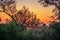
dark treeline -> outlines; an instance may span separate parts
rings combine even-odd
[[[18,28],[14,21],[9,22],[9,24],[7,23],[7,24],[0,24],[0,40],[59,40],[60,39],[60,22],[51,22],[48,27],[48,26],[44,24],[41,27],[40,26],[39,27],[36,27],[34,28],[32,27],[32,29],[29,27],[30,29],[29,30],[28,29],[27,30],[25,29],[24,25],[21,26],[21,25],[19,26],[20,28]],[[24,27],[23,30],[22,27]],[[26,27],[27,27],[27,24]],[[40,27],[40,28],[39,28]]]
[[[60,22],[53,21],[51,22],[50,23],[48,26],[44,23],[43,23],[38,19],[37,19],[35,14],[33,14],[24,7],[23,8],[23,9],[17,12],[18,13],[14,15],[15,19],[16,19],[19,26],[18,28],[14,21],[8,21],[10,20],[6,19],[6,24],[2,24],[2,22],[0,25],[0,40],[59,40],[60,38],[59,34],[60,36]],[[1,18],[0,21],[1,22]]]
[[[17,11],[16,8],[15,1],[13,0],[14,1],[10,0],[4,0],[6,1],[0,0],[0,5],[2,9],[0,12],[6,12],[4,13],[11,17],[12,20],[11,21],[7,19],[6,20],[6,24],[1,23],[1,17],[0,20],[0,40],[60,40],[60,22],[58,18],[58,21],[54,20],[55,21],[51,21],[49,25],[47,25],[39,20],[38,18],[37,20],[36,14],[35,16],[34,12],[31,12],[28,10],[29,9],[24,6],[23,7],[21,10]],[[3,3],[3,4],[2,5],[2,3]],[[58,17],[59,17],[59,16],[58,15]]]

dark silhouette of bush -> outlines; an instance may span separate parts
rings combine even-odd
[[[16,40],[16,34],[18,31],[18,29],[15,23],[13,22],[9,23],[11,24],[0,24],[0,40]]]
[[[8,24],[0,24],[0,40],[55,40],[55,29],[54,29],[50,27],[46,27],[48,26],[44,25],[40,28],[38,28],[38,27],[33,29],[27,30],[21,30],[21,31],[19,30],[23,28],[21,28],[19,29],[16,24],[12,21],[13,22],[11,22]],[[20,25],[20,27],[21,27],[21,26]]]
[[[50,27],[54,29],[55,29],[55,40],[59,40],[60,38],[60,22],[55,22],[55,21],[51,23],[50,22]]]

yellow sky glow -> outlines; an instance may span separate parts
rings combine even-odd
[[[20,2],[18,1],[18,3],[17,3],[17,8],[19,10],[22,9],[23,6],[25,6],[30,9],[29,9],[31,12],[34,12],[37,15],[37,18],[39,18],[40,20],[44,22],[48,22],[51,19],[49,18],[51,15],[53,15],[52,11],[54,8],[53,6],[50,6],[46,8],[46,7],[44,7],[43,6],[37,2],[37,0],[35,0],[34,2],[31,0],[32,1],[32,3],[31,2],[29,2],[29,0],[26,2],[26,0],[24,0],[25,2],[23,2],[23,0],[22,0],[22,2]],[[29,2],[29,3],[28,2]],[[49,17],[48,17],[49,16]]]
[[[46,22],[50,20],[50,18],[48,16],[54,15],[52,14],[52,10],[55,8],[52,6],[45,8],[40,4],[39,5],[38,0],[17,0],[17,4],[16,5],[18,10],[22,9],[23,6],[27,6],[25,7],[29,8],[30,11],[35,13],[37,15],[37,19],[38,18],[42,21]],[[6,18],[10,18],[5,14],[1,13],[0,16],[4,21]]]

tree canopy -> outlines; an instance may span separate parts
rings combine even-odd
[[[59,20],[60,18],[60,0],[39,0],[39,3],[43,4],[45,8],[46,7],[52,5],[54,5],[56,8],[52,11],[56,13],[55,14]],[[57,11],[58,9],[58,13]],[[56,11],[56,9],[57,9],[57,10]]]

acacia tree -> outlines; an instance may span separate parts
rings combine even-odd
[[[18,27],[18,25],[14,17],[14,15],[17,11],[16,10],[16,4],[15,6],[16,1],[14,0],[0,0],[0,10],[1,8],[0,12],[3,12],[12,18],[16,24]]]
[[[60,0],[39,0],[39,3],[43,4],[45,8],[46,7],[52,5],[56,6],[54,7],[56,8],[52,11],[55,12],[56,17],[59,19],[60,19]],[[56,9],[57,9],[57,10],[56,11]],[[58,11],[58,12],[57,13],[57,11]]]

